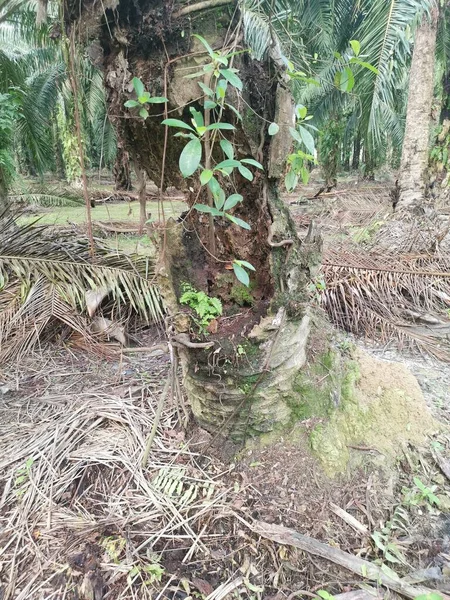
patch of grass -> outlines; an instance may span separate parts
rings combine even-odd
[[[43,211],[41,215],[31,216],[25,216],[20,219],[21,222],[28,223],[33,222],[39,216],[39,224],[44,225],[63,226],[71,223],[82,224],[86,222],[86,210],[84,206],[77,206],[75,207],[56,207],[50,211]],[[139,202],[130,202],[132,203],[123,202],[102,204],[91,209],[92,220],[108,222],[113,221],[122,221],[139,222]],[[170,202],[166,202],[164,207],[166,218],[179,216],[186,208],[186,203],[176,200]],[[151,215],[150,220],[155,221],[158,216],[158,210],[157,203],[149,203],[147,205],[147,210]]]

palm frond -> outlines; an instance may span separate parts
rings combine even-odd
[[[150,259],[121,255],[104,248],[98,244],[96,258],[91,258],[86,240],[74,240],[71,233],[59,233],[56,241],[47,227],[30,224],[26,225],[19,224],[16,218],[3,213],[0,217],[0,278],[6,286],[9,281],[17,280],[26,283],[42,280],[52,283],[59,297],[72,308],[83,313],[87,312],[86,293],[100,290],[112,300],[117,314],[130,307],[139,315],[148,321],[161,319],[163,313],[159,294],[154,277],[154,264]]]
[[[402,255],[384,252],[338,251],[329,250],[325,255],[323,269],[327,287],[322,296],[322,304],[336,325],[357,335],[377,340],[385,344],[394,343],[415,348],[450,362],[450,320],[447,315],[450,304],[450,256]]]

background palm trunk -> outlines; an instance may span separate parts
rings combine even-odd
[[[409,84],[406,124],[401,161],[399,183],[401,191],[398,205],[398,209],[414,209],[420,206],[425,200],[429,149],[431,112],[433,100],[435,60],[438,14],[438,9],[434,9],[430,18],[424,15],[422,22],[416,32]]]

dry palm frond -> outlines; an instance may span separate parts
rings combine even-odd
[[[174,548],[183,553],[186,562],[196,555],[203,556],[208,542],[226,538],[223,534],[207,531],[205,526],[220,513],[223,504],[232,502],[233,493],[214,480],[217,473],[213,467],[201,469],[194,454],[174,440],[162,435],[163,429],[173,429],[175,422],[175,410],[168,407],[163,413],[147,467],[140,466],[147,433],[152,428],[157,401],[145,385],[135,397],[130,391],[124,394],[88,392],[79,395],[45,396],[33,402],[17,422],[17,407],[0,407],[0,506],[0,521],[3,534],[2,560],[10,598],[62,597],[66,586],[79,592],[85,582],[79,570],[67,568],[72,558],[83,552],[93,538],[100,553],[98,571],[102,576],[105,590],[114,590],[114,597],[125,600],[139,597],[144,600],[155,597],[151,579],[144,567],[150,563],[163,565]]]
[[[327,287],[320,298],[334,323],[348,331],[387,343],[394,342],[424,351],[440,359],[450,361],[450,321],[448,311],[450,307],[450,256],[443,256],[366,252],[338,251],[328,250],[325,256],[323,268]]]
[[[79,333],[84,339],[87,347],[100,349],[95,342],[88,319],[101,304],[104,310],[108,309],[114,320],[124,319],[133,312],[147,321],[159,321],[162,315],[162,305],[154,279],[154,265],[148,258],[142,259],[116,254],[98,245],[96,257],[91,258],[86,241],[74,239],[72,234],[58,232],[57,240],[51,238],[50,229],[31,225],[18,225],[14,218],[6,215],[0,216],[0,362],[19,357],[32,350],[36,345],[65,330]]]
[[[159,320],[162,315],[161,301],[154,279],[154,263],[148,258],[140,258],[119,254],[97,245],[95,258],[91,258],[86,240],[74,239],[70,232],[58,233],[57,240],[48,228],[32,224],[26,225],[18,224],[16,219],[10,216],[0,214],[0,280],[7,282],[17,279],[27,284],[35,282],[41,278],[52,283],[61,299],[74,309],[84,311],[86,307],[86,293],[90,290],[107,290],[117,307],[126,304],[147,320]]]

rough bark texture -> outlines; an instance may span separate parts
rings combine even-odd
[[[425,198],[426,189],[430,130],[430,123],[433,98],[435,57],[438,11],[436,8],[432,13],[431,20],[425,15],[416,33],[410,76],[405,134],[401,162],[399,183],[401,191],[398,209],[406,209],[413,210],[421,206]]]
[[[132,189],[129,155],[127,151],[119,144],[117,148],[117,152],[115,162],[113,169],[113,173],[115,181],[115,189],[128,191]]]
[[[221,218],[215,220],[216,257],[212,258],[208,252],[208,218],[195,210],[190,211],[182,224],[167,223],[160,255],[159,286],[170,316],[171,334],[180,355],[186,391],[196,419],[205,429],[241,440],[251,433],[268,431],[287,423],[299,410],[304,400],[299,392],[297,377],[304,364],[311,323],[308,287],[320,263],[321,241],[313,227],[304,241],[299,240],[292,220],[278,193],[278,181],[284,172],[284,160],[291,144],[287,131],[293,123],[292,99],[273,63],[254,61],[248,53],[241,53],[232,60],[244,85],[241,99],[229,86],[227,98],[243,116],[238,120],[233,111],[224,108],[221,121],[235,124],[235,131],[223,132],[232,144],[238,159],[254,158],[264,164],[264,173],[253,168],[254,178],[251,182],[235,171],[231,177],[217,176],[227,196],[238,191],[245,200],[233,209],[234,215],[248,222],[252,230],[247,231]],[[178,158],[186,142],[169,130],[166,144],[162,105],[151,105],[145,122],[124,107],[124,102],[133,97],[131,79],[138,75],[152,96],[167,96],[169,116],[191,122],[190,106],[202,111],[201,92],[196,79],[186,79],[186,74],[199,69],[209,60],[204,48],[191,34],[200,32],[215,49],[239,50],[244,48],[240,31],[230,34],[239,24],[239,16],[234,3],[205,12],[191,12],[188,17],[173,17],[173,3],[160,0],[119,1],[112,11],[107,5],[104,22],[103,12],[85,2],[82,21],[92,23],[97,17],[97,32],[103,47],[105,79],[112,116],[125,149],[130,151],[151,179],[163,187],[174,185],[186,190],[187,204],[208,203],[207,193],[196,176],[184,181],[178,167]],[[185,283],[223,301],[223,315],[212,324],[206,339],[212,343],[209,349],[187,348],[179,339],[198,341],[201,337],[192,312],[179,304]],[[255,266],[250,289],[240,285],[230,270],[233,259],[246,260]],[[211,155],[214,164],[225,158],[216,139]],[[268,124],[277,120],[281,132],[275,137],[268,136]],[[80,22],[75,0],[68,18]]]

